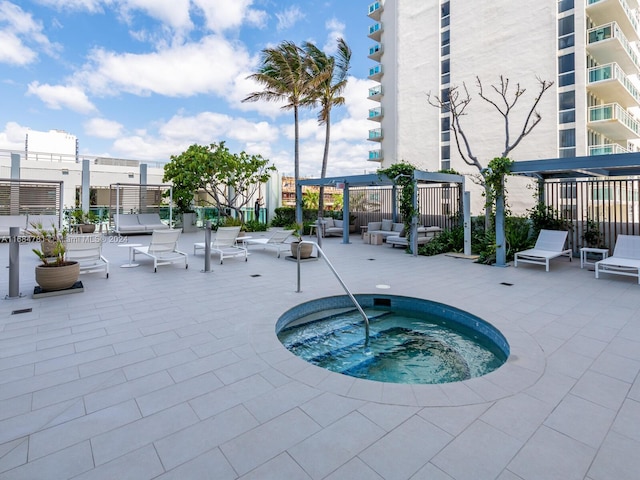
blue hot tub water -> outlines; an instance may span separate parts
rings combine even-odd
[[[503,335],[493,326],[481,319],[454,307],[426,300],[399,296],[355,295],[370,321],[370,347],[365,348],[364,327],[362,317],[346,296],[330,297],[302,304],[286,312],[279,320],[276,328],[279,339],[287,349],[308,362],[335,372],[359,378],[392,383],[419,384],[450,383],[484,375],[500,367],[509,356],[509,346]]]

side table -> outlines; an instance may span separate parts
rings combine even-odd
[[[585,247],[580,248],[580,260],[581,270],[586,265],[594,265],[595,263],[587,260],[587,254],[590,253],[597,254],[601,255],[602,259],[607,258],[609,253],[608,249],[597,248]]]
[[[116,246],[120,247],[124,247],[129,248],[129,262],[130,263],[121,265],[122,268],[130,268],[137,267],[140,265],[136,263],[133,263],[132,254],[133,256],[133,248],[142,246],[142,244],[132,243],[134,244],[120,244]]]

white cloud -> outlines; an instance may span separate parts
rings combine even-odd
[[[209,36],[196,43],[181,45],[146,54],[120,53],[99,49],[91,51],[91,60],[75,77],[75,81],[87,86],[88,90],[99,95],[114,95],[123,92],[139,95],[159,94],[174,97],[184,97],[202,93],[213,93],[224,96],[231,87],[238,72],[247,70],[250,63],[250,57],[244,48],[233,44],[219,36]]]
[[[52,56],[60,50],[60,45],[50,42],[42,32],[43,26],[34,20],[31,14],[24,12],[19,6],[4,0],[0,0],[0,46],[0,63],[5,63],[22,66],[30,64],[37,59],[39,49]]]
[[[253,123],[245,119],[212,112],[203,112],[194,116],[176,115],[166,122],[157,126],[154,131],[140,130],[133,135],[123,136],[114,142],[113,147],[117,154],[126,158],[137,158],[142,154],[145,159],[168,159],[171,155],[178,154],[194,143],[204,145],[224,140],[238,145],[237,151],[243,150],[247,151],[248,145],[267,145],[278,141],[278,128],[265,121]],[[266,157],[265,150],[253,153],[259,153]],[[141,148],[148,149],[143,152]]]
[[[275,14],[278,21],[277,26],[277,30],[279,31],[291,28],[300,20],[305,18],[305,14],[302,12],[298,6],[292,6],[281,12]]]
[[[204,14],[206,21],[207,27],[214,32],[219,33],[225,30],[237,28],[246,22],[257,27],[263,27],[266,23],[267,15],[265,11],[261,10],[257,10],[249,8],[252,4],[254,0],[239,0],[219,1],[213,2],[210,0],[193,0],[193,2]]]
[[[73,10],[80,11],[84,10],[94,14],[102,11],[102,3],[109,3],[108,1],[100,0],[39,0],[39,3],[61,10],[65,9],[67,11]]]
[[[84,123],[84,130],[86,134],[94,137],[108,139],[115,139],[122,135],[124,127],[121,123],[114,121],[101,118],[94,118]]]
[[[4,131],[0,131],[0,149],[23,151],[25,146],[25,136],[29,128],[24,126],[22,126],[15,122],[7,122],[5,125]]]
[[[337,40],[340,38],[344,38],[345,25],[334,18],[326,22],[326,27],[328,31],[327,38],[323,51],[330,55],[334,55],[337,51]]]
[[[58,110],[65,108],[84,114],[96,111],[96,107],[91,103],[85,93],[80,88],[73,86],[69,86],[42,84],[36,81],[29,84],[27,94],[36,96],[46,104],[48,108]]]

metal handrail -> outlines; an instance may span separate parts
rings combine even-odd
[[[320,255],[325,261],[349,297],[360,313],[364,320],[365,328],[365,348],[368,347],[370,334],[369,329],[369,320],[366,314],[335,269],[324,252],[316,242],[301,240],[298,244],[296,249],[297,265],[297,289],[296,293],[301,293],[301,280],[300,253],[302,244],[307,244],[314,245],[317,249]]]

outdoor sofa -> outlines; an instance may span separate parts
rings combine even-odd
[[[159,214],[155,213],[142,213],[138,214],[121,214],[113,218],[116,222],[114,232],[120,235],[127,234],[150,234],[155,230],[167,230],[171,228],[166,224],[161,221]]]

